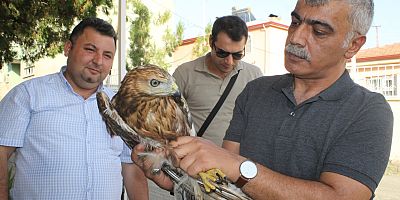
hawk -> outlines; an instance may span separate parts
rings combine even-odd
[[[195,132],[186,101],[181,95],[173,77],[168,72],[157,66],[153,65],[145,65],[134,69],[128,72],[124,78],[118,91],[111,101],[105,93],[101,92],[97,93],[98,108],[103,117],[109,130],[111,136],[118,135],[131,149],[139,143],[143,143],[147,150],[139,156],[145,161],[150,161],[152,164],[152,173],[159,173],[162,169],[175,183],[174,191],[176,196],[180,194],[180,198],[187,199],[202,199],[206,197],[211,197],[211,199],[249,199],[239,190],[230,188],[234,185],[227,181],[224,174],[219,169],[212,169],[199,175],[201,179],[195,179],[190,177],[182,170],[176,167],[176,158],[171,147],[169,146],[169,142],[181,136],[195,136]],[[152,153],[157,149],[161,149],[165,154]]]

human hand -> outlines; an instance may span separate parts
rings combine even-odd
[[[175,153],[180,160],[179,167],[189,174],[190,176],[195,177],[201,172],[204,172],[214,168],[217,168],[227,175],[227,178],[233,182],[237,180],[239,176],[239,169],[240,163],[246,159],[241,156],[228,151],[224,149],[205,139],[197,137],[186,136],[184,137],[179,137],[176,141],[172,141],[170,144],[173,148]]]
[[[144,148],[145,150],[145,146],[143,144],[139,144],[135,146],[135,147],[132,151],[131,158],[138,167],[142,169],[146,177],[150,179],[154,182],[160,187],[166,190],[172,191],[171,190],[173,189],[173,185],[174,185],[170,178],[161,170],[157,173],[154,173],[153,165],[152,161],[147,159],[140,156],[138,155],[145,153]],[[154,153],[165,153],[163,152],[159,152],[155,151]]]

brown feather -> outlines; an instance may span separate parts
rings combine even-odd
[[[144,137],[148,137],[163,144],[167,144],[169,140],[174,140],[180,136],[190,135],[192,130],[192,125],[189,119],[188,112],[182,107],[183,103],[175,100],[177,99],[172,96],[172,92],[179,92],[179,90],[167,92],[163,95],[156,95],[150,92],[156,89],[150,83],[151,80],[156,80],[166,85],[171,84],[175,84],[172,76],[160,68],[155,66],[150,65],[132,70],[127,74],[122,82],[119,90],[112,100],[113,105],[119,114],[128,125],[136,130],[138,134]]]

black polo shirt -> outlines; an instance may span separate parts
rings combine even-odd
[[[224,139],[240,143],[240,154],[253,160],[273,170],[289,176],[310,180],[319,180],[320,174],[325,171],[334,172],[354,179],[369,187],[371,191],[375,190],[385,170],[389,158],[393,128],[393,115],[389,105],[381,94],[371,92],[353,82],[346,71],[335,83],[319,94],[300,104],[296,105],[292,87],[293,83],[293,76],[289,74],[269,77],[262,77],[249,83],[241,94],[237,98],[233,117]]]

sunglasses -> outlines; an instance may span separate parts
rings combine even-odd
[[[233,59],[236,60],[241,60],[245,55],[245,47],[242,51],[231,53],[232,52],[227,52],[215,46],[217,45],[213,44],[214,48],[215,48],[215,52],[217,56],[217,57],[221,58],[225,58],[230,55],[232,55]]]

